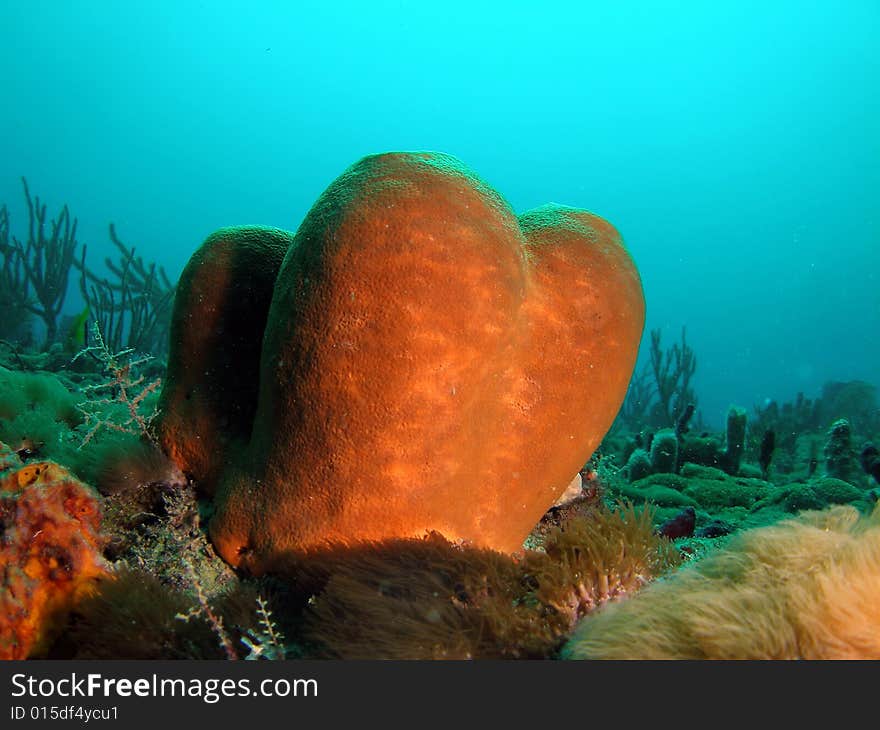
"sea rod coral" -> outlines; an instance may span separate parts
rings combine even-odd
[[[290,242],[281,232],[238,228],[210,238],[188,265],[176,296],[168,376],[162,398],[160,438],[181,469],[201,481],[217,505],[209,532],[224,559],[260,573],[282,554],[326,543],[423,536],[427,531],[503,551],[514,551],[591,455],[617,413],[631,375],[644,322],[644,301],[639,276],[614,227],[589,212],[553,204],[516,216],[501,196],[453,157],[437,152],[373,154],[348,168],[319,198]]]

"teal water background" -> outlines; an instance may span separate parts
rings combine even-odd
[[[223,225],[261,223],[294,229],[322,189],[348,165],[367,153],[398,149],[435,149],[455,154],[501,191],[518,211],[551,201],[587,208],[608,218],[620,229],[641,270],[648,304],[647,330],[660,327],[670,345],[684,324],[699,360],[695,386],[705,420],[719,425],[727,405],[816,395],[825,380],[880,379],[880,227],[880,3],[865,2],[440,2],[144,2],[4,0],[0,7],[0,201],[8,203],[19,236],[27,222],[19,176],[54,209],[69,203],[94,264],[111,251],[106,224],[114,220],[121,238],[175,274],[207,234]]]

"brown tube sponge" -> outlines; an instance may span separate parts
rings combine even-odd
[[[319,198],[296,233],[275,281],[262,344],[258,398],[249,445],[234,459],[224,453],[216,422],[203,427],[211,412],[189,413],[190,434],[178,429],[171,440],[202,439],[200,448],[172,445],[172,454],[202,453],[209,463],[198,468],[208,475],[221,473],[210,535],[228,562],[262,572],[281,554],[326,544],[421,536],[432,529],[449,538],[508,552],[519,549],[523,539],[595,449],[618,411],[631,375],[644,322],[644,302],[639,276],[615,229],[607,221],[584,211],[550,204],[517,218],[503,198],[452,156],[421,152],[372,155],[351,166]],[[187,285],[198,286],[200,266],[210,266],[213,292],[223,279],[203,254]],[[198,322],[198,305],[184,288],[180,295],[190,303],[176,309]],[[172,349],[172,381],[187,379],[175,370],[193,367]],[[196,349],[187,356],[201,367],[217,354]],[[197,387],[202,372],[188,376]]]

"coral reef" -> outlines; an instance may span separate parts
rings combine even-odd
[[[871,473],[871,449],[866,452],[867,465],[859,469],[853,443],[853,433],[846,419],[838,419],[824,436],[814,430],[798,434],[793,439],[778,441],[776,429],[787,429],[793,422],[812,423],[813,413],[837,413],[838,397],[829,405],[824,398],[812,401],[799,397],[796,403],[757,411],[755,418],[761,426],[749,426],[746,410],[733,406],[728,410],[726,431],[723,437],[706,432],[689,433],[685,417],[676,426],[678,456],[676,469],[672,470],[673,429],[662,429],[654,433],[645,429],[632,436],[619,427],[604,441],[600,451],[610,459],[626,459],[624,467],[610,476],[607,488],[610,495],[655,504],[659,529],[688,507],[695,509],[695,536],[701,538],[721,537],[737,530],[769,524],[803,510],[817,510],[836,504],[849,504],[867,513],[880,495],[860,472]],[[842,384],[823,389],[823,393],[867,392],[858,380],[851,388]],[[689,538],[680,537],[682,549],[691,549]],[[862,413],[862,422],[869,422],[870,409]],[[764,429],[759,439],[754,432]]]
[[[630,449],[624,469],[630,481],[636,481],[652,474],[674,474],[679,472],[682,465],[687,463],[720,468],[732,475],[740,474],[746,434],[747,415],[744,409],[731,407],[728,413],[724,447],[719,438],[707,434],[691,435],[687,424],[694,413],[692,403],[682,413],[674,428],[664,428],[653,433],[644,429],[633,439],[628,440],[627,445]]]
[[[234,579],[213,585],[204,562],[176,579],[169,569],[174,563],[188,567],[198,551],[197,520],[186,522],[187,506],[170,504],[160,551],[136,567],[129,558],[71,611],[68,628],[51,649],[51,658],[280,658],[298,656],[321,658],[552,658],[580,618],[610,601],[621,600],[680,563],[680,556],[670,542],[653,533],[651,510],[636,512],[630,505],[612,509],[585,497],[556,510],[534,534],[533,547],[516,556],[449,541],[434,532],[421,539],[397,539],[346,546],[334,546],[290,556],[278,575],[257,581]]]
[[[179,288],[109,229],[117,260],[106,259],[104,274],[89,267],[67,207],[52,221],[24,182],[31,226],[20,239],[11,234],[8,210],[0,205],[0,657],[197,659],[370,658],[554,658],[583,619],[566,655],[647,658],[878,658],[880,487],[880,418],[875,387],[862,381],[827,382],[818,398],[727,411],[725,432],[705,428],[692,384],[697,360],[685,337],[664,350],[659,329],[609,431],[632,370],[645,316],[639,277],[613,226],[587,212],[550,204],[516,217],[502,197],[453,158],[431,152],[370,156],[352,166],[321,195],[297,233],[259,226],[224,228],[209,237],[186,266]],[[88,307],[74,315],[61,311],[73,269]]]
[[[723,445],[719,439],[704,434],[698,435],[683,434],[679,437],[680,443],[679,464],[690,463],[719,468],[732,475],[739,474],[743,456],[747,425],[747,412],[743,409],[732,405],[728,411]]]
[[[17,463],[12,450],[0,443],[0,512],[0,657],[4,659],[20,659],[40,654],[63,627],[67,613],[77,601],[94,589],[96,581],[107,575],[107,565],[101,554],[105,539],[100,530],[100,501],[89,487],[75,479],[63,468],[51,462]]]
[[[771,526],[744,532],[732,538],[725,549],[683,569],[669,579],[650,586],[628,602],[608,606],[585,619],[562,653],[566,658],[651,659],[880,659],[880,506],[863,518],[853,507],[835,507],[823,512],[809,512]]]
[[[175,304],[168,384],[163,394],[162,436],[185,473],[221,474],[210,532],[215,545],[228,562],[260,572],[286,551],[334,541],[352,542],[421,535],[433,529],[452,540],[464,539],[505,551],[517,550],[530,529],[561,494],[591,454],[617,413],[631,374],[645,315],[639,277],[614,228],[601,218],[570,208],[548,205],[517,218],[501,197],[452,157],[434,153],[393,153],[368,157],[349,168],[315,203],[288,249],[273,287],[252,295],[262,303],[271,298],[264,333],[258,316],[250,323],[250,343],[227,342],[228,359],[205,371],[204,363],[216,355],[215,345],[180,337],[189,320],[229,313],[211,302],[233,302],[235,268],[216,261],[213,246],[199,252]],[[185,409],[188,430],[179,429],[176,411],[195,378],[211,393],[232,378],[248,380],[261,342],[258,400],[225,426],[230,434],[252,434],[243,453],[229,469],[224,445],[236,437],[219,434],[210,397]],[[203,308],[194,292],[210,286],[216,291]],[[232,238],[228,257],[246,257]],[[247,356],[240,369],[234,356],[241,347]]]
[[[13,371],[0,366],[0,438],[28,459],[43,458],[62,463],[80,478],[107,494],[152,481],[182,481],[183,477],[153,442],[149,422],[155,411],[159,380],[147,381],[141,368],[145,358],[132,359],[129,353],[112,353],[96,345],[82,351],[95,357],[94,365],[103,371],[78,375],[80,383],[74,383],[66,373]],[[103,344],[99,334],[95,341]]]
[[[789,482],[778,485],[755,476],[732,476],[720,469],[687,462],[682,466],[679,474],[650,474],[631,483],[625,473],[607,479],[606,488],[610,496],[632,500],[636,504],[650,503],[655,506],[658,526],[677,517],[686,508],[694,508],[696,534],[709,535],[702,531],[716,525],[710,532],[718,533],[717,523],[725,524],[724,534],[735,530],[769,524],[801,511],[821,509],[833,504],[849,504],[864,512],[871,509],[876,498],[869,490],[835,478],[818,477],[805,482]]]
[[[845,418],[850,424],[851,438],[866,441],[880,436],[880,410],[877,403],[875,387],[862,381],[826,382],[819,398],[811,399],[799,393],[794,401],[780,405],[773,400],[763,407],[755,407],[747,439],[747,454],[757,460],[761,447],[760,440],[769,429],[775,434],[774,470],[781,475],[793,477],[812,476],[821,461],[820,453],[827,442],[827,432],[838,419]],[[853,464],[847,464],[846,468],[851,469]]]

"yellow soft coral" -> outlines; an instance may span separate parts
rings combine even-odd
[[[880,659],[880,505],[866,518],[850,506],[837,506],[825,511],[802,513],[798,518],[746,532],[733,539],[723,551],[653,585],[626,603],[611,605],[585,619],[563,652],[566,658],[653,659]]]

